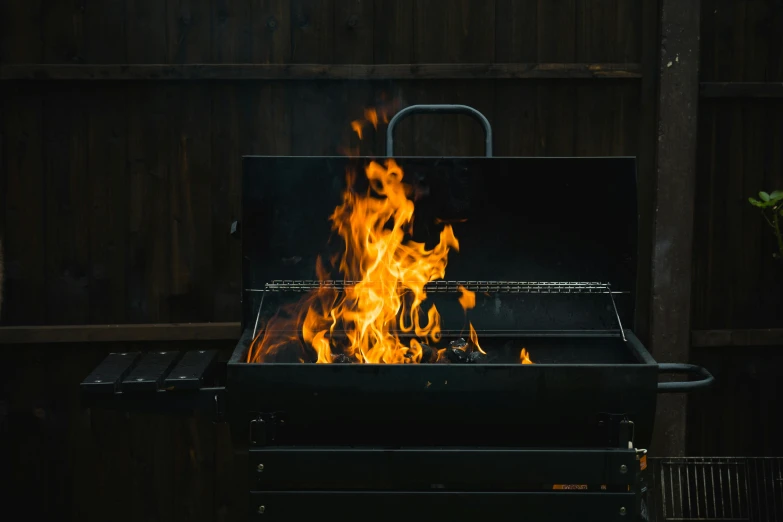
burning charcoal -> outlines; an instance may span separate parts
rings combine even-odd
[[[449,362],[456,363],[467,363],[470,354],[470,350],[468,344],[465,340],[460,338],[454,341],[450,342],[449,348],[446,348],[445,355]]]
[[[333,361],[331,361],[335,364],[349,364],[353,363],[353,360],[348,356],[344,354],[337,354],[333,356]]]
[[[464,338],[460,338],[458,339],[450,342],[450,348],[455,349],[457,349],[463,351],[467,351],[468,347],[468,342],[463,339]]]
[[[422,350],[422,354],[421,363],[431,363],[436,362],[438,357],[437,350],[433,349],[428,345],[423,343],[421,344]]]
[[[488,358],[487,354],[481,352],[477,350],[473,350],[468,356],[468,363],[473,364],[483,364],[487,362]]]

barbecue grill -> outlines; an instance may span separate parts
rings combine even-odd
[[[713,378],[704,368],[683,364],[658,364],[628,326],[633,319],[637,263],[637,214],[634,158],[492,158],[492,132],[487,118],[468,106],[411,106],[396,114],[387,127],[387,154],[393,156],[394,130],[400,119],[417,112],[458,112],[475,116],[485,129],[486,157],[396,157],[416,204],[413,239],[431,246],[446,223],[452,224],[460,249],[448,258],[447,279],[429,281],[425,291],[440,313],[443,344],[448,347],[468,337],[466,319],[475,326],[485,355],[479,360],[413,364],[314,364],[283,356],[274,361],[248,362],[250,348],[278,311],[305,295],[326,288],[339,295],[355,282],[315,276],[317,258],[339,251],[327,220],[348,184],[345,171],[362,171],[370,157],[244,157],[242,219],[231,227],[242,238],[242,336],[228,362],[219,364],[215,351],[131,353],[112,354],[81,384],[86,402],[93,407],[154,408],[171,412],[206,408],[230,424],[236,450],[249,452],[251,485],[249,513],[260,520],[297,520],[332,513],[343,521],[425,516],[453,520],[611,521],[647,520],[646,450],[652,435],[657,393],[685,392],[708,386]],[[690,373],[699,380],[658,383],[660,373]],[[466,313],[456,298],[461,291],[475,292],[475,306]],[[535,364],[519,364],[520,348],[527,349]]]

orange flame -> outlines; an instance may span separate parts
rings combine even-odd
[[[383,162],[371,161],[363,167],[368,187],[360,191],[356,187],[362,185],[353,169],[346,173],[347,188],[342,195],[342,201],[329,217],[333,229],[343,240],[345,250],[332,261],[339,269],[347,287],[340,291],[324,286],[308,294],[298,303],[284,307],[268,321],[248,352],[248,362],[268,361],[289,354],[301,362],[331,363],[340,362],[369,363],[420,363],[425,350],[423,344],[434,345],[441,340],[441,320],[436,305],[426,306],[425,284],[444,278],[450,250],[459,250],[459,243],[450,224],[444,223],[437,244],[431,248],[410,238],[414,215],[413,189],[403,182],[404,170],[391,158]],[[363,120],[352,121],[351,127],[361,138],[365,123],[370,122],[377,130],[378,120],[388,121],[385,112],[367,108]],[[475,293],[460,286],[460,303],[466,312],[476,305]],[[319,258],[316,269],[319,281],[329,280],[330,276]],[[482,353],[474,326],[469,323],[471,343]],[[428,358],[434,349],[427,348]]]
[[[520,353],[520,363],[523,364],[534,364],[532,360],[530,359],[529,354],[525,348],[522,348],[521,352]]]
[[[339,295],[332,289],[322,288],[307,297],[302,305],[305,311],[299,327],[303,341],[315,352],[308,358],[320,363],[333,362],[332,334],[338,326],[348,339],[342,353],[354,362],[379,363],[401,363],[421,358],[421,341],[435,343],[440,340],[440,315],[434,305],[425,310],[423,305],[427,297],[424,287],[428,282],[444,278],[449,250],[458,250],[459,244],[449,224],[441,230],[439,242],[431,249],[420,243],[405,238],[413,219],[414,203],[406,197],[409,190],[402,182],[403,171],[392,158],[382,164],[372,160],[364,169],[371,186],[362,194],[349,189],[343,193],[343,200],[330,217],[332,227],[345,241],[345,249],[339,262],[339,268],[346,281],[356,281]],[[267,325],[264,337],[255,344],[252,359],[263,360],[290,343],[290,336],[279,339],[268,332],[286,330],[285,318],[277,317]],[[418,340],[406,346],[400,338],[400,333],[414,333]],[[349,188],[353,185],[354,176],[350,171],[347,176]],[[326,275],[319,270],[319,280],[327,279]]]

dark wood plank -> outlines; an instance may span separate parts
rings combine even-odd
[[[569,156],[574,154],[576,144],[577,92],[576,87],[558,82],[547,81],[537,85],[536,124],[536,156]]]
[[[373,40],[373,63],[380,64],[404,64],[413,62],[413,39],[414,17],[413,0],[375,0],[373,9],[374,15]]]
[[[318,64],[327,64],[334,63],[334,34],[333,30],[334,0],[292,0],[290,4],[291,12],[291,63]]]
[[[778,248],[772,231],[758,211],[748,204],[747,199],[762,190],[770,191],[782,186],[780,141],[783,131],[780,119],[783,112],[783,103],[776,100],[746,100],[740,101],[702,100],[700,128],[700,159],[695,216],[696,229],[694,246],[693,329],[733,328],[762,328],[783,326],[780,319],[783,308],[783,297],[778,290],[783,279],[779,262],[772,257]]]
[[[127,302],[125,270],[128,223],[127,122],[126,104],[127,90],[124,85],[84,86],[80,96],[86,98],[87,126],[87,167],[89,178],[90,225],[89,246],[90,257],[89,288],[90,313],[89,323],[109,323],[124,322]],[[116,63],[127,60],[125,0],[108,0],[99,2],[84,2],[85,57],[91,63]]]
[[[166,2],[154,0],[126,0],[126,15],[127,53],[129,62],[136,64],[163,64],[168,63],[167,17]]]
[[[577,91],[575,86],[558,82],[544,82],[538,85],[536,123],[536,155],[551,155],[556,156],[574,154],[576,135]],[[572,62],[576,60],[576,12],[574,0],[569,0],[556,4],[543,0],[539,0],[537,12],[538,43],[537,48],[539,62]]]
[[[494,2],[481,3],[451,0],[447,2],[421,1],[415,3],[414,57],[417,62],[425,63],[438,62],[477,62],[494,61],[495,41],[492,33],[495,21]],[[414,153],[418,155],[436,154],[457,155],[483,155],[482,132],[478,124],[469,117],[450,115],[430,115],[414,116]],[[431,100],[425,103],[447,104],[460,103],[472,106],[481,112],[492,121],[494,110],[494,86],[490,83],[469,86],[464,82],[456,82],[445,88],[433,89],[430,83],[418,82],[415,90],[417,98]]]
[[[602,61],[615,61],[620,54],[619,38],[618,31],[620,27],[618,17],[618,4],[629,3],[622,0],[575,0],[575,21],[576,33],[575,37],[577,61],[591,60]]]
[[[173,456],[175,498],[174,503],[175,521],[190,522],[210,522],[215,520],[215,479],[215,425],[210,419],[199,416],[174,419],[175,452]]]
[[[783,187],[783,149],[779,145],[783,140],[783,100],[777,100],[773,103],[767,102],[762,103],[759,139],[764,145],[760,153],[760,157],[763,167],[759,169],[764,173],[762,184],[767,187]],[[765,231],[762,237],[761,255],[761,287],[756,293],[762,298],[757,301],[759,306],[765,311],[762,318],[765,322],[762,326],[783,327],[783,292],[777,291],[783,284],[783,271],[780,262],[772,257],[772,253],[776,252],[778,248],[777,242],[769,227],[765,227]],[[755,292],[756,288],[750,291]]]
[[[661,36],[667,42],[661,53],[657,155],[657,183],[652,271],[652,295],[650,347],[656,359],[661,362],[689,362],[691,273],[692,265],[693,223],[692,210],[695,188],[698,87],[699,2],[682,3],[663,0],[661,13]],[[685,452],[686,397],[673,395],[659,398],[655,432],[652,446],[658,454],[677,456]]]
[[[642,58],[642,49],[644,36],[645,32],[644,25],[647,21],[645,14],[645,0],[633,2],[627,2],[622,0],[618,0],[616,5],[617,13],[617,45],[612,49],[613,60],[625,63],[641,62]],[[652,23],[658,18],[654,15]]]
[[[14,1],[8,1],[0,3],[0,63],[40,63],[43,59],[42,16],[42,9],[41,0],[31,0],[22,2]]]
[[[462,0],[420,0],[415,2],[414,62],[419,63],[461,63],[494,62],[494,44],[495,2],[478,2]]]
[[[497,0],[495,10],[495,60],[499,63],[529,63],[538,61],[538,37],[537,30],[538,22],[537,13],[538,3],[533,1]]]
[[[373,61],[381,67],[387,67],[391,64],[410,64],[414,59],[414,2],[410,0],[375,0],[374,8],[373,51]],[[389,80],[380,84],[375,83],[374,104],[390,118],[403,106],[408,105],[410,101],[403,98],[403,91],[411,85],[404,82]],[[396,154],[402,156],[412,154],[414,125],[413,119],[406,119],[395,131]],[[385,145],[386,125],[380,122],[375,144],[370,145],[374,154],[386,154]],[[358,153],[365,153],[367,145],[362,143],[358,148]]]
[[[135,80],[154,81],[187,80],[380,80],[448,79],[587,79],[641,78],[640,64],[586,63],[542,63],[478,63],[365,64],[350,64],[336,65],[307,63],[295,64],[231,64],[149,65],[134,64],[130,65],[0,65],[0,80]],[[265,49],[277,56],[277,49],[270,48],[267,40],[254,39],[254,47],[259,46],[258,52],[253,54],[263,59]]]
[[[696,190],[697,194],[694,203],[694,228],[692,302],[692,310],[691,327],[695,329],[709,328],[712,320],[711,313],[714,306],[713,295],[715,288],[724,288],[723,284],[716,285],[716,267],[724,264],[724,256],[715,253],[716,240],[720,241],[725,231],[725,211],[715,215],[716,207],[720,207],[717,200],[719,190],[716,161],[718,132],[718,120],[716,108],[713,103],[702,100],[700,104]],[[721,302],[725,302],[722,296],[716,299]]]
[[[171,286],[170,260],[171,244],[171,227],[165,223],[169,214],[169,198],[170,176],[169,168],[170,126],[170,107],[175,101],[175,94],[170,86],[156,89],[140,88],[128,90],[128,145],[130,214],[127,253],[128,320],[135,322],[166,322],[170,316],[169,298]]]
[[[343,113],[337,102],[341,86],[330,82],[311,82],[292,86],[288,91],[287,101],[291,124],[291,153],[297,155],[336,155],[340,140],[341,121],[343,126],[348,126],[352,116]],[[291,2],[292,44],[292,63],[320,64],[334,62],[334,0],[298,0]],[[263,136],[262,143],[279,139],[274,136]]]
[[[534,156],[536,152],[536,111],[538,88],[534,85],[505,79],[495,81],[495,114],[493,123],[495,154],[499,156]],[[506,63],[535,62],[538,58],[537,13],[538,3],[529,1],[500,0],[496,1],[495,43],[495,58],[497,62]]]
[[[137,500],[126,507],[128,520],[175,520],[178,515],[175,510],[177,490],[177,482],[175,460],[182,449],[182,441],[178,439],[178,426],[183,420],[176,417],[142,413],[129,414],[128,432],[129,451],[131,458],[129,469],[124,470],[130,475],[129,491],[135,491]]]
[[[700,40],[701,44],[700,53],[700,63],[699,72],[701,81],[712,81],[718,77],[717,72],[717,28],[718,8],[713,5],[716,0],[704,0],[709,3],[703,4],[702,12],[700,18]]]
[[[693,351],[693,362],[708,368],[715,377],[715,383],[709,390],[689,395],[689,406],[688,455],[701,456],[772,456],[781,455],[778,445],[781,435],[781,423],[768,421],[775,418],[782,407],[778,384],[783,376],[783,350],[771,347],[734,346]],[[764,429],[748,430],[747,426],[758,425],[763,425]]]
[[[575,148],[575,155],[580,156],[603,156],[614,155],[614,141],[618,135],[622,134],[622,119],[618,96],[622,93],[622,86],[599,86],[582,84],[577,87],[577,114]]]
[[[740,188],[736,191],[743,196],[737,218],[742,230],[741,238],[733,245],[733,250],[739,257],[733,279],[738,291],[737,308],[732,321],[724,326],[731,327],[750,327],[783,326],[778,309],[764,305],[766,290],[777,281],[764,281],[763,267],[776,250],[772,249],[765,251],[765,239],[771,230],[758,211],[747,202],[747,197],[756,194],[762,190],[777,190],[765,186],[766,170],[771,166],[765,159],[766,149],[773,145],[766,140],[769,130],[764,124],[771,113],[766,103],[754,102],[742,108],[742,136],[741,147],[744,153],[742,170],[734,173]],[[774,293],[779,295],[781,288],[778,284]],[[755,61],[749,58],[745,64],[749,66]],[[741,177],[736,174],[742,172]]]
[[[45,240],[46,278],[46,319],[49,324],[84,324],[89,322],[90,238],[91,207],[90,202],[90,181],[87,166],[87,133],[86,100],[77,89],[72,86],[66,89],[46,94],[44,104],[44,146],[45,190],[43,196],[46,202]]]
[[[552,2],[548,0],[538,0],[537,16],[538,62],[573,62],[576,54],[576,17],[575,0],[565,0],[558,2]]]
[[[6,327],[0,328],[0,345],[33,344],[73,343],[140,342],[161,341],[159,342],[209,340],[237,340],[241,334],[239,322],[191,323],[179,324],[167,323],[153,324],[97,325]]]
[[[365,64],[374,63],[373,49],[374,5],[374,0],[334,0],[333,26],[334,50],[334,63],[345,64]]]
[[[211,0],[169,0],[165,3],[167,10],[167,63],[206,63],[210,61],[211,49],[212,9]]]
[[[252,0],[215,0],[212,4],[212,10],[211,63],[251,63],[253,48],[253,38],[255,33],[253,26]]]
[[[242,519],[246,514],[247,504],[243,503],[240,497],[244,491],[249,491],[247,484],[247,474],[246,469],[236,464],[239,458],[235,458],[235,453],[232,446],[231,434],[228,423],[215,424],[215,521],[220,522],[227,522]]]
[[[240,219],[240,200],[242,169],[241,155],[256,153],[250,145],[258,134],[258,117],[271,111],[256,112],[262,110],[249,101],[259,97],[258,88],[227,84],[215,85],[212,91],[212,130],[211,141],[213,168],[211,174],[212,210],[211,214],[212,258],[212,281],[213,301],[212,316],[214,320],[223,321],[238,320],[240,316],[239,301],[240,291],[240,263],[235,262],[241,255],[241,244],[238,238],[230,236],[230,227],[232,222]],[[247,126],[240,128],[240,117],[249,122]],[[268,90],[267,85],[259,89]]]
[[[730,330],[694,330],[691,334],[691,341],[692,347],[697,348],[740,347],[745,346],[768,346],[777,348],[783,345],[783,329],[776,328],[770,329]]]
[[[95,64],[106,64],[127,63],[128,59],[126,43],[127,39],[126,28],[127,24],[125,6],[125,0],[104,0],[92,1],[84,0],[84,30],[85,50],[84,55],[86,63]]]
[[[252,0],[251,8],[252,46],[252,62],[256,64],[282,64],[290,62],[292,51],[292,11],[288,1],[282,0]]]
[[[374,0],[334,0],[333,36],[334,40],[334,62],[342,64],[360,64],[373,63],[374,59],[373,52]],[[343,82],[336,94],[336,100],[342,109],[344,121],[339,131],[336,146],[338,151],[343,147],[348,154],[374,155],[376,143],[384,142],[379,137],[377,128],[383,132],[383,125],[375,126],[368,122],[362,126],[362,140],[353,130],[348,122],[364,120],[364,110],[374,106],[373,102],[375,86],[369,82]]]
[[[45,182],[43,152],[43,112],[42,95],[39,90],[26,88],[6,89],[9,97],[4,107],[4,118],[3,122],[5,190],[3,195],[5,223],[15,225],[5,227],[3,240],[4,270],[3,323],[11,325],[42,324],[46,321],[45,280],[45,208],[42,196],[46,186]]]
[[[84,0],[76,0],[72,2],[45,2],[42,17],[43,59],[45,63],[85,63],[84,46]]]
[[[711,9],[704,9],[711,16],[714,24],[713,34],[714,58],[713,67],[707,67],[702,75],[702,81],[744,81],[745,29],[746,9],[749,2],[733,2],[729,0],[713,0],[710,5]],[[676,53],[665,58],[669,61],[676,63]]]
[[[88,115],[87,154],[90,183],[88,188],[91,202],[90,208],[90,270],[89,279],[90,323],[120,323],[125,321],[127,305],[126,267],[129,212],[127,152],[127,114],[126,110],[127,88],[115,85],[97,89],[88,89],[85,93],[90,99]]]
[[[171,284],[169,301],[171,321],[209,321],[213,310],[212,275],[212,256],[206,253],[212,252],[212,236],[209,232],[212,226],[211,206],[212,194],[211,119],[211,98],[208,86],[189,85],[180,87],[177,100],[169,114],[170,121],[169,148],[169,184],[168,188],[171,253],[168,269],[171,276]]]
[[[702,97],[707,98],[783,98],[783,82],[702,82],[700,85],[700,93]]]
[[[170,228],[161,221],[169,214],[169,108],[176,97],[170,86],[155,89],[137,88],[128,91],[128,149],[130,213],[127,268],[128,292],[128,319],[136,322],[167,321],[170,316],[169,299],[171,280],[168,261],[170,249]],[[168,44],[166,3],[152,0],[127,0],[128,60],[133,63],[168,63]]]

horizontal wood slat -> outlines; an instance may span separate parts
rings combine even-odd
[[[709,98],[783,98],[783,82],[702,82],[700,85],[700,92],[702,97]]]
[[[783,345],[783,329],[762,329],[730,330],[695,330],[691,332],[692,342],[692,347],[697,348],[738,347],[765,346],[778,346]]]
[[[347,79],[366,80],[410,79],[540,79],[641,78],[641,65],[636,63],[447,63],[435,64],[187,64],[176,65],[156,64],[111,64],[107,65],[89,64],[24,64],[0,66],[0,80],[303,80],[326,79],[343,80]]]
[[[38,326],[0,327],[0,344],[38,344],[61,343],[124,342],[212,340],[238,340],[240,335],[240,323],[236,322],[150,324],[96,325]]]

